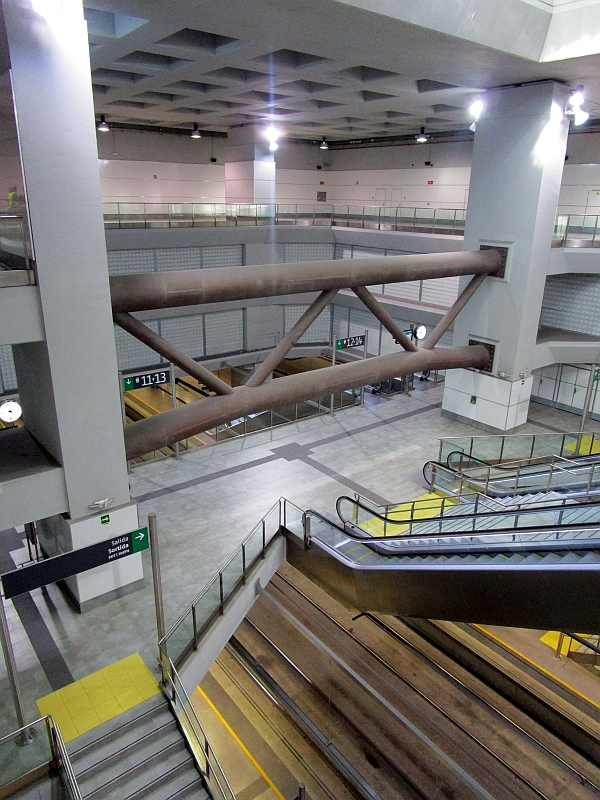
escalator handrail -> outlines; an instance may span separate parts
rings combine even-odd
[[[415,534],[411,536],[401,535],[381,537],[374,537],[363,531],[364,537],[339,525],[313,509],[308,509],[305,514],[316,517],[348,538],[365,544],[374,543],[382,543],[394,541],[409,541],[413,539],[424,539],[428,538],[476,536],[490,535],[513,534],[518,535],[521,531],[530,534],[536,532],[542,533],[547,532],[574,529],[578,530],[595,529],[600,528],[600,521],[592,522],[539,525],[529,528],[517,528],[513,527],[476,530],[464,530]],[[361,529],[353,523],[347,523],[355,528]],[[423,520],[424,523],[431,520]]]
[[[554,464],[554,459],[564,460],[584,466],[588,463],[592,464],[600,463],[600,454],[579,455],[571,459],[556,454],[551,456],[544,456],[530,457],[507,462],[492,463],[473,455],[467,456],[468,459],[488,468],[514,472],[522,466],[528,466],[541,467]],[[454,467],[450,464],[450,460],[453,455],[457,455],[466,456],[463,451],[456,450],[449,453],[447,457],[445,466],[451,470],[463,474],[462,471]],[[546,459],[545,461],[541,461],[534,463],[538,459]]]
[[[463,514],[449,515],[441,515],[420,519],[409,518],[401,519],[391,519],[364,505],[359,501],[347,496],[339,496],[336,502],[336,511],[343,524],[347,523],[360,528],[359,524],[345,518],[340,511],[340,503],[345,500],[367,512],[373,516],[389,525],[421,524],[451,520],[464,520],[476,518],[480,519],[501,516],[508,516],[532,514],[580,508],[591,505],[600,504],[600,500],[596,503],[582,504],[578,506],[576,504],[570,505],[562,503],[554,505],[548,505],[528,508],[520,505],[514,508],[507,508],[501,511],[480,511]],[[398,538],[411,538],[407,535],[399,534],[395,537],[383,537],[387,539]],[[556,523],[558,527],[562,527],[562,523]]]

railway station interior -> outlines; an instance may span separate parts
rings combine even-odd
[[[358,0],[221,0],[0,0],[0,778],[0,797],[135,800],[546,799],[600,798],[600,38],[600,0],[437,0],[433,2]]]

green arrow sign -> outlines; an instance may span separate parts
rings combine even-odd
[[[149,548],[148,528],[144,527],[134,531],[130,534],[131,538],[131,548],[133,553],[139,552]]]

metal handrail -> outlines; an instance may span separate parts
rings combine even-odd
[[[163,677],[163,690],[171,706],[174,715],[178,718],[175,699],[177,699],[189,725],[180,725],[182,732],[187,741],[197,767],[208,783],[214,782],[223,800],[236,800],[236,796],[221,766],[218,758],[211,744],[196,712],[185,690],[174,665],[165,652],[161,652],[160,664]],[[173,695],[166,691],[164,682],[168,679]],[[198,749],[204,754],[204,765],[198,758]],[[197,734],[198,728],[202,735],[202,740]],[[224,790],[222,782],[225,786],[227,791]],[[166,667],[163,658],[167,663]]]
[[[438,232],[448,235],[463,235],[466,209],[436,209],[416,207],[388,206],[357,206],[333,204],[315,205],[281,204],[239,204],[186,202],[182,203],[123,203],[119,201],[114,203],[103,203],[105,223],[108,227],[152,227],[154,223],[167,227],[221,225],[229,226],[271,224],[296,225],[299,220],[310,226],[321,225],[327,219],[331,226],[358,227],[364,228],[374,226],[379,230],[384,229],[404,230],[432,234]],[[440,216],[442,211],[446,212],[447,218]],[[127,213],[127,206],[132,210]]]
[[[32,729],[44,726],[47,734],[50,747],[54,760],[59,766],[62,762],[64,769],[64,777],[74,800],[82,800],[82,795],[63,739],[58,726],[52,715],[44,715],[36,720],[0,738],[0,748],[6,743],[10,741],[28,740],[32,734]]]
[[[554,233],[554,239],[560,247],[597,247],[596,240],[600,241],[599,223],[600,215],[594,214],[569,214],[565,215],[557,215],[555,222]],[[585,224],[589,220],[592,224]]]
[[[558,519],[556,524],[546,525],[532,525],[531,530],[541,530],[545,528],[563,527],[562,518],[565,508],[578,509],[577,504],[573,503],[567,505],[567,498],[557,503],[540,507],[527,507],[527,504],[519,504],[513,508],[502,507],[502,511],[481,511],[475,510],[468,513],[449,516],[440,515],[434,517],[419,519],[393,519],[379,514],[361,503],[346,496],[340,496],[336,502],[336,510],[340,519],[344,524],[349,523],[364,530],[357,521],[346,520],[340,511],[340,502],[346,500],[358,506],[382,521],[386,522],[390,525],[410,525],[407,533],[383,537],[388,540],[404,540],[413,536],[413,528],[421,525],[439,522],[441,532],[443,523],[447,521],[452,522],[463,520],[488,519],[501,516],[506,517],[515,517],[515,520],[523,516],[534,515],[551,512],[558,512]],[[473,527],[474,532],[488,535],[506,532],[513,529],[495,528],[478,529]],[[569,523],[563,526],[570,529],[579,525],[583,528],[587,526],[599,527],[600,519],[598,523],[589,522],[585,523]],[[446,531],[443,535],[464,535],[466,530]],[[418,537],[438,536],[440,533],[416,533]],[[527,525],[519,530],[528,530]]]
[[[535,442],[547,438],[555,438],[560,435],[562,439],[559,456],[564,449],[567,438],[572,436],[578,443],[578,449],[579,451],[581,441],[586,437],[590,437],[590,455],[597,435],[591,432],[578,431],[574,432],[534,434],[529,433],[507,434],[479,435],[468,437],[444,437],[440,438],[438,461],[442,462],[442,451],[445,443],[460,442],[470,442],[469,452],[463,451],[466,455],[471,456],[473,449],[473,443],[485,440],[499,440],[500,444],[500,453],[503,453],[504,445],[507,441],[517,441],[518,439],[531,438],[532,444],[529,458],[533,458],[533,453],[535,449]]]
[[[245,546],[249,541],[262,526],[263,530],[263,550],[261,550],[261,556],[266,546],[264,527],[264,523],[267,518],[275,508],[279,507],[281,520],[281,503],[287,502],[284,498],[280,498],[260,521],[232,554],[225,563],[213,576],[195,598],[180,615],[175,622],[160,641],[159,646],[161,647],[185,618],[193,609],[216,581],[222,581],[222,576],[227,567],[242,553],[244,568],[242,575],[243,578],[249,566],[245,562]],[[226,597],[222,597],[222,603],[226,600],[230,593]]]

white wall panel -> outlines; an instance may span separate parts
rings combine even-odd
[[[141,249],[139,250],[116,250],[107,252],[109,275],[144,273],[154,271],[155,267],[154,256],[154,250]]]
[[[192,358],[200,358],[204,356],[203,314],[194,315],[162,319],[160,325],[162,337],[176,347],[181,351]]]
[[[284,246],[284,259],[286,263],[309,261],[330,260],[334,258],[334,245],[331,243],[286,243]]]
[[[540,325],[598,336],[600,335],[600,315],[597,311],[600,307],[600,277],[594,275],[578,274],[568,274],[547,277],[540,320]]]
[[[156,250],[156,266],[159,271],[179,270],[190,269],[200,269],[202,265],[201,248],[197,247],[186,247],[184,248],[162,248]]]
[[[126,370],[142,368],[149,365],[158,364],[165,361],[161,356],[118,326],[114,326],[118,366],[119,370]],[[155,332],[159,332],[158,321],[145,321],[145,325]]]
[[[243,309],[226,311],[205,314],[205,343],[206,355],[213,355],[221,353],[240,351],[244,349],[244,324]]]
[[[331,305],[324,310],[303,335],[299,340],[299,344],[330,343],[331,326]],[[302,304],[289,304],[284,307],[284,318],[285,332],[287,333],[300,318],[309,306]]]
[[[243,266],[243,245],[228,245],[226,246],[202,247],[202,268],[224,267]]]

